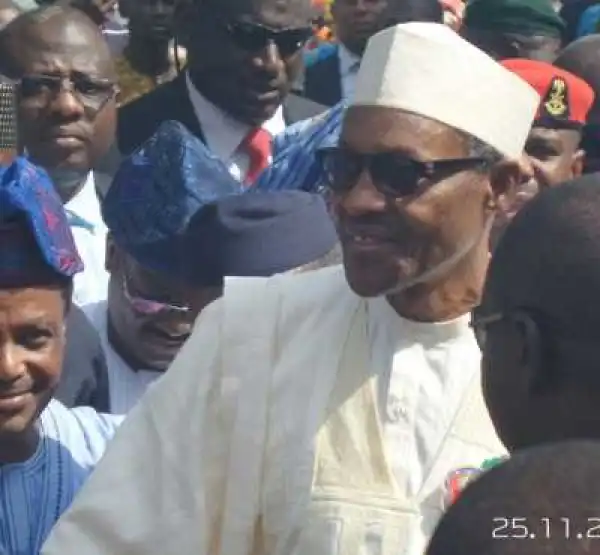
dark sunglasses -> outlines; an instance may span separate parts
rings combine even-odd
[[[321,150],[319,154],[328,180],[330,189],[335,193],[347,193],[354,187],[365,169],[369,172],[375,187],[384,195],[394,197],[402,197],[414,195],[419,189],[425,180],[431,180],[469,169],[484,168],[486,164],[486,160],[482,158],[463,158],[445,159],[422,162],[398,153],[389,152],[370,154],[357,153],[346,147],[332,147]]]
[[[274,44],[283,58],[294,54],[301,50],[312,36],[313,32],[311,27],[307,27],[278,30],[274,30],[259,24],[238,21],[234,22],[230,21],[223,22],[225,28],[235,44],[239,49],[249,52],[256,52],[263,49],[269,44]]]

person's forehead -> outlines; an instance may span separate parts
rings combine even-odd
[[[114,73],[114,67],[108,50],[101,37],[91,29],[76,21],[55,19],[41,24],[30,26],[11,41],[11,47],[20,61],[25,71],[38,71],[43,69],[73,71],[109,76]]]
[[[314,13],[311,0],[220,0],[216,6],[229,16],[238,20],[261,24],[275,29],[304,26],[311,20]]]
[[[451,127],[439,122],[420,115],[393,108],[370,106],[355,106],[348,109],[343,124],[340,139],[341,143],[359,152],[370,153],[392,151],[400,151],[415,158],[425,160],[437,157],[439,153],[446,152],[448,156],[453,155],[461,155],[465,147],[464,136]]]

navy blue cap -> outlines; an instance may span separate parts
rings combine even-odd
[[[271,192],[246,194],[228,198],[216,203],[210,218],[213,222],[205,227],[212,227],[211,233],[217,241],[222,270],[224,276],[267,276],[288,271],[314,261],[331,251],[337,243],[337,235],[324,200],[320,195],[298,191]]]
[[[136,260],[142,266],[194,285],[209,285],[218,280],[219,273],[214,242],[204,229],[189,226],[193,216],[215,201],[242,191],[242,185],[231,176],[223,162],[210,152],[201,140],[194,136],[181,123],[169,121],[161,124],[156,133],[121,164],[103,203],[103,216],[116,244]]]
[[[78,254],[62,203],[48,175],[44,170],[33,165],[23,158],[17,158],[10,166],[0,168],[0,278],[3,283],[31,283],[32,279],[42,281],[53,275],[69,278],[83,270],[83,264]]]

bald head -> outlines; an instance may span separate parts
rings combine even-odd
[[[562,329],[584,333],[597,329],[600,324],[600,312],[597,308],[600,298],[600,174],[590,174],[567,183],[562,186],[544,191],[534,199],[519,213],[508,227],[495,252],[489,270],[485,288],[483,305],[491,311],[505,312],[524,307],[538,310]]]
[[[7,26],[0,41],[0,72],[13,77],[18,77],[29,70],[29,66],[35,65],[37,59],[61,53],[78,60],[88,67],[94,67],[98,72],[114,75],[114,70],[109,49],[99,28],[85,15],[80,10],[59,6],[48,6],[22,14]]]
[[[596,101],[588,117],[588,121],[594,123],[600,123],[600,35],[594,34],[582,38],[568,45],[560,54],[554,63],[557,66],[571,72],[586,81],[593,89],[596,94]]]
[[[441,520],[428,548],[427,555],[591,555],[597,553],[600,540],[600,442],[570,442],[556,444],[518,452],[507,462],[494,468],[472,483]]]

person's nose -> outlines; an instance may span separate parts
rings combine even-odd
[[[6,344],[0,347],[0,382],[7,383],[11,383],[18,380],[25,373],[25,366],[19,353],[20,349],[11,344]]]
[[[169,15],[172,10],[168,3],[162,0],[158,0],[156,4],[155,14],[159,16],[165,16]]]
[[[339,199],[338,203],[345,213],[350,216],[359,216],[371,213],[379,213],[386,210],[387,202],[386,198],[374,185],[368,171],[364,170],[359,177],[354,187]]]
[[[269,40],[261,50],[256,53],[255,58],[255,64],[267,74],[270,76],[278,76],[285,68],[284,63],[280,52],[275,41]]]
[[[84,115],[85,108],[73,89],[62,86],[51,101],[50,108],[54,113],[59,113],[65,120],[78,119]]]
[[[369,5],[368,7],[369,2],[366,0],[356,0],[355,6],[354,7],[354,11],[358,13],[362,14],[368,11],[369,9]]]

